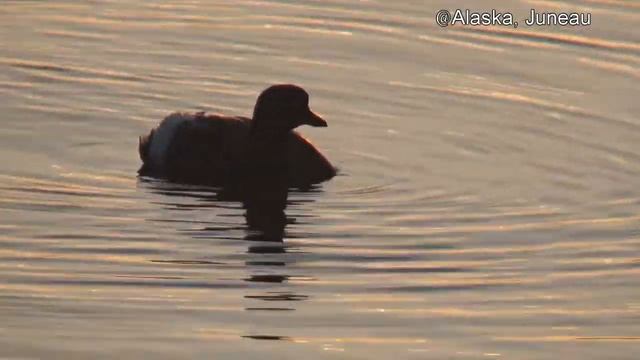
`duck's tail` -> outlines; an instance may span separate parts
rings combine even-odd
[[[144,176],[161,176],[164,171],[165,163],[168,152],[176,134],[181,126],[186,123],[193,121],[198,114],[193,114],[176,112],[171,114],[161,121],[159,125],[150,131],[148,135],[139,137],[139,154],[143,164],[138,173]]]
[[[150,156],[150,149],[154,134],[156,129],[152,129],[148,134],[139,137],[139,141],[138,150],[140,158],[143,163],[139,170],[138,169],[138,174],[142,176],[151,175],[152,170],[152,166]]]

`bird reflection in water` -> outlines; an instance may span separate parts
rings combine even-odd
[[[292,203],[288,198],[290,188],[277,176],[262,177],[259,183],[245,183],[243,187],[209,188],[197,187],[141,178],[140,184],[147,187],[154,193],[176,198],[174,202],[163,201],[162,204],[174,210],[189,211],[200,210],[209,211],[217,207],[227,208],[228,202],[239,202],[243,205],[246,224],[244,239],[250,242],[246,253],[269,255],[288,253],[283,240],[286,235],[285,229],[288,224],[296,221],[286,215],[285,210]],[[243,279],[246,283],[261,283],[284,284],[291,280],[304,281],[310,278],[287,275],[285,272],[286,262],[279,258],[262,257],[244,262],[248,269],[261,268],[276,273],[254,273]],[[277,304],[304,301],[308,299],[307,295],[281,290],[275,291],[268,291],[261,293],[252,292],[244,295],[245,299],[271,304],[267,306],[257,305],[245,307],[247,311],[294,311],[295,308],[288,306],[273,306]],[[222,237],[228,239],[234,230],[238,230],[237,225],[223,227],[207,226],[189,230],[200,238],[208,233],[218,239],[220,231],[228,234]],[[157,263],[175,263],[190,265],[211,265],[224,266],[225,262],[193,260],[152,260]],[[187,220],[169,220],[192,226],[201,223]],[[311,187],[303,190],[299,189],[295,191],[316,192],[317,188]],[[193,199],[197,200],[196,204],[191,203]],[[296,200],[296,204],[302,201]]]
[[[201,210],[228,207],[228,203],[241,203],[244,210],[243,215],[246,223],[244,240],[259,242],[249,247],[248,253],[256,253],[271,254],[286,253],[286,248],[282,243],[286,235],[285,230],[288,224],[296,223],[295,219],[286,215],[286,209],[288,205],[312,201],[311,199],[290,201],[289,196],[290,191],[295,191],[299,193],[315,192],[319,191],[317,187],[309,187],[302,189],[291,190],[286,182],[282,182],[276,175],[272,177],[262,177],[260,182],[243,184],[237,187],[217,188],[175,184],[163,181],[141,178],[140,184],[148,188],[153,193],[176,198],[176,201],[164,201],[158,202],[174,210]],[[217,233],[237,230],[238,226],[206,226],[197,229],[193,228],[186,231],[196,232],[200,235],[213,235]],[[188,220],[157,220],[164,222],[193,223]],[[198,203],[193,203],[185,200],[196,199]]]
[[[248,275],[241,280],[248,286],[241,296],[246,304],[244,310],[251,313],[290,313],[297,310],[296,304],[308,301],[310,296],[301,292],[301,287],[290,287],[288,283],[292,281],[297,282],[314,281],[312,277],[288,274],[286,258],[297,255],[296,250],[286,246],[283,240],[287,235],[285,230],[288,224],[295,222],[293,218],[287,217],[286,206],[314,200],[308,199],[291,201],[289,197],[290,189],[281,176],[271,174],[253,178],[261,181],[248,181],[238,187],[216,188],[206,188],[174,184],[167,182],[141,178],[141,185],[150,187],[151,192],[175,198],[174,202],[161,202],[174,210],[183,210],[212,212],[212,208],[229,208],[229,203],[240,202],[244,210],[245,225],[243,239],[249,242],[245,264]],[[203,228],[201,227],[195,231],[198,237],[208,233],[219,239],[221,230],[225,239],[233,238],[233,232],[239,229],[237,225],[228,225],[224,227],[209,225]],[[250,333],[241,335],[244,339],[266,341],[291,341],[290,337],[279,334]],[[192,260],[162,260],[154,262],[176,263],[197,266],[202,265],[227,266],[224,261],[206,261]],[[294,191],[318,192],[317,186]],[[200,223],[188,220],[189,227]],[[260,254],[255,257],[250,254]],[[194,205],[193,199],[198,200]],[[239,210],[236,215],[241,216]]]

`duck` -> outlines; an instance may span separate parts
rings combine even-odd
[[[328,127],[327,122],[309,108],[309,95],[302,87],[291,84],[275,84],[260,93],[255,104],[252,117],[228,116],[218,114],[175,112],[166,117],[146,135],[140,136],[138,151],[143,164],[138,171],[139,176],[164,179],[172,182],[214,186],[224,186],[236,184],[248,184],[275,183],[301,188],[324,182],[334,177],[338,171],[330,162],[310,141],[294,130],[299,126]]]

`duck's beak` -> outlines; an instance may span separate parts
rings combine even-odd
[[[303,120],[303,124],[309,125],[315,127],[326,127],[328,126],[327,122],[318,115],[313,112],[313,111],[309,110],[307,115],[305,119]]]

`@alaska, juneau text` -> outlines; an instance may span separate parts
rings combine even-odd
[[[517,29],[521,22],[528,26],[586,26],[591,25],[591,13],[566,12],[540,12],[531,8],[527,18],[520,22],[515,17],[512,12],[501,12],[495,9],[484,12],[474,11],[467,9],[458,9],[451,11],[444,9],[436,12],[436,21],[439,26],[443,27],[459,25],[474,26],[488,26],[492,25],[503,26],[510,26]]]

